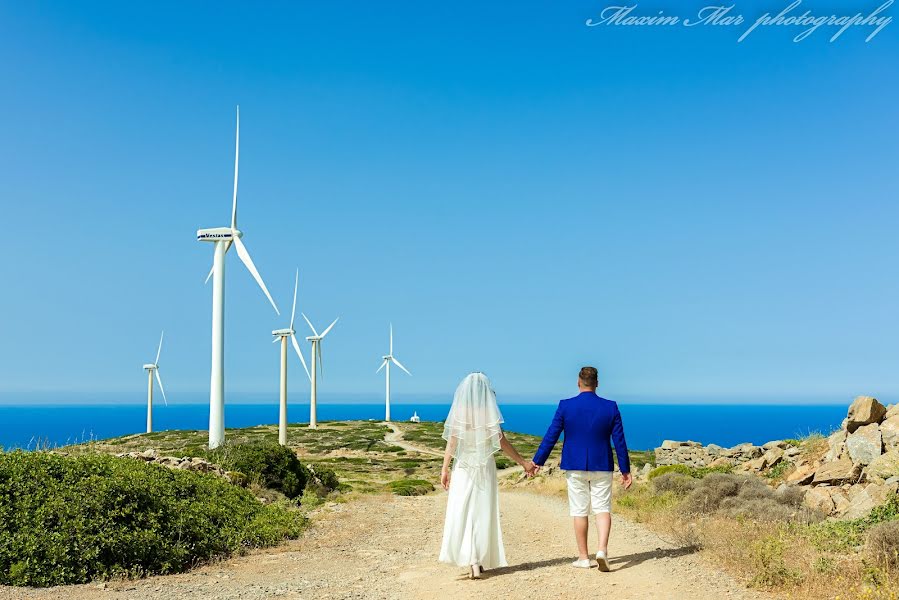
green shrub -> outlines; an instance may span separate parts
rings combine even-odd
[[[695,478],[676,472],[664,473],[652,479],[652,485],[655,493],[660,494],[670,492],[677,496],[684,496],[694,489],[696,482]]]
[[[692,477],[692,469],[686,465],[678,464],[659,466],[650,471],[647,479],[652,480],[659,476],[669,473],[678,473],[687,476]]]
[[[38,586],[79,583],[120,576],[129,577],[182,572],[198,563],[239,552],[247,548],[274,545],[285,539],[299,536],[304,517],[279,505],[261,505],[250,492],[214,475],[171,469],[130,459],[97,454],[69,457],[46,452],[18,452],[0,454],[0,584]]]
[[[424,480],[408,479],[401,479],[389,483],[388,487],[394,494],[402,496],[416,496],[428,494],[434,489],[433,485],[429,482]]]
[[[800,506],[802,496],[792,491],[777,494],[760,479],[754,476],[713,473],[697,482],[693,490],[684,500],[682,505],[686,513],[702,515],[717,513],[736,518],[748,518],[756,521],[809,523],[820,519],[821,515]]]
[[[761,587],[778,587],[790,583],[798,583],[801,579],[800,574],[787,566],[785,559],[785,545],[782,539],[776,536],[769,536],[754,543],[751,549],[751,556],[754,567],[755,575],[752,580],[753,585]]]
[[[290,498],[295,498],[301,495],[310,477],[309,470],[302,464],[293,451],[275,442],[261,442],[245,444],[226,444],[206,453],[207,458],[228,471],[237,471],[246,475],[250,482],[278,491]]]

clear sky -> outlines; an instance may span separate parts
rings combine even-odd
[[[558,398],[570,392],[579,366],[595,363],[610,397],[844,402],[862,392],[895,402],[899,393],[899,182],[897,178],[899,24],[892,24],[866,45],[863,31],[850,31],[833,44],[823,32],[794,44],[795,31],[761,29],[738,45],[734,28],[585,27],[609,1],[417,2],[3,2],[0,6],[0,201],[3,255],[0,266],[0,402],[26,391],[144,394],[143,363],[153,360],[160,329],[167,330],[161,365],[171,401],[209,389],[211,286],[204,285],[213,246],[195,241],[196,228],[226,226],[230,219],[235,105],[241,104],[240,225],[252,256],[282,309],[278,319],[233,251],[227,257],[226,329],[227,390],[276,394],[279,356],[268,332],[287,324],[295,267],[300,269],[300,307],[319,325],[342,318],[325,343],[323,393],[382,394],[383,374],[375,374],[393,321],[397,355],[415,376],[394,378],[396,393],[449,393],[468,370],[486,371],[501,392]],[[880,2],[805,2],[816,11],[852,13]],[[706,3],[654,2],[640,10],[689,13]],[[787,4],[764,0],[737,4],[751,18]],[[291,357],[291,395],[304,397],[307,385]]]

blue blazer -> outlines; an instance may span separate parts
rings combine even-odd
[[[560,401],[552,422],[533,459],[534,463],[542,466],[548,458],[560,436],[564,432],[564,440],[560,468],[564,470],[613,471],[614,466],[610,439],[614,444],[621,473],[630,473],[630,465],[621,416],[616,403],[598,396],[595,392],[582,392],[578,396]]]

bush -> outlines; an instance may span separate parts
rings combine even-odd
[[[692,477],[692,469],[686,465],[678,464],[660,466],[652,469],[648,475],[650,481],[662,475],[672,473],[676,473],[690,477]]]
[[[653,490],[658,494],[670,492],[678,496],[685,496],[696,487],[696,480],[690,477],[677,472],[668,472],[656,477],[652,481]]]
[[[757,541],[752,545],[751,554],[755,575],[752,580],[753,585],[761,587],[777,587],[789,583],[795,583],[801,580],[800,574],[788,568],[785,559],[785,545],[781,537],[771,536]]]
[[[434,489],[433,485],[429,482],[424,480],[405,479],[389,482],[388,487],[394,494],[402,496],[416,496],[428,494]]]
[[[120,576],[130,577],[179,572],[203,562],[254,547],[270,546],[299,535],[303,524],[302,516],[279,505],[261,505],[250,492],[214,475],[170,469],[129,459],[97,454],[70,457],[44,452],[18,452],[0,455],[0,584],[39,586],[79,583]]]
[[[248,444],[226,444],[206,453],[207,458],[228,471],[236,471],[245,474],[250,482],[278,491],[292,499],[301,495],[310,477],[309,469],[303,466],[293,451],[274,442],[263,442]]]
[[[876,525],[871,528],[868,534],[867,545],[868,550],[875,562],[889,568],[895,568],[899,567],[899,521],[888,521]]]
[[[820,519],[819,515],[801,507],[801,491],[790,490],[777,494],[773,491],[761,480],[755,476],[714,473],[697,482],[695,487],[684,500],[683,507],[687,513],[706,515],[718,512],[734,518],[747,518],[757,521],[791,522],[793,521],[807,523]]]

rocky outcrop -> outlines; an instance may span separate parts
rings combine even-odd
[[[840,428],[828,437],[825,444],[813,444],[806,441],[800,449],[794,441],[771,441],[759,447],[748,443],[728,449],[713,445],[703,446],[696,442],[665,441],[655,452],[658,465],[681,464],[693,467],[703,467],[725,465],[750,473],[767,476],[766,480],[787,488],[796,487],[804,493],[804,505],[837,518],[855,518],[866,515],[872,508],[884,503],[899,492],[899,404],[886,407],[873,397],[860,395],[852,402]]]
[[[162,456],[153,448],[142,452],[133,452],[118,454],[116,456],[135,459],[174,469],[187,470],[202,473],[209,473],[223,478],[234,484],[243,485],[247,477],[240,473],[227,472],[217,465],[199,457],[184,457]]]

